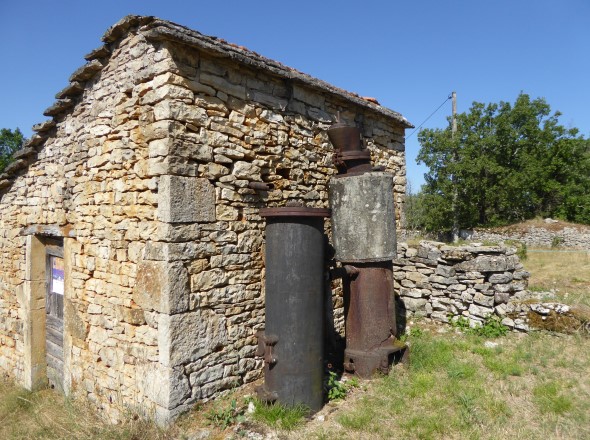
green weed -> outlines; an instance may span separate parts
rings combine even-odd
[[[291,407],[277,403],[269,404],[259,401],[255,401],[255,410],[253,416],[254,419],[274,428],[279,428],[285,430],[291,430],[301,425],[310,412],[308,408],[303,405],[298,405]]]
[[[561,415],[571,410],[573,406],[573,402],[572,398],[564,394],[561,385],[555,381],[551,381],[546,383],[540,384],[534,387],[533,392],[534,400],[539,409],[543,413],[553,413],[559,415]]]
[[[516,240],[505,240],[505,244],[516,248],[516,254],[519,258],[522,262],[523,261],[527,260],[528,256],[528,252],[527,243]]]
[[[229,406],[221,407],[215,407],[208,411],[205,416],[210,423],[218,428],[225,429],[237,423],[244,421],[245,419],[244,415],[245,409],[241,407],[238,407],[236,399],[232,399]]]
[[[338,380],[338,375],[334,372],[330,370],[327,383],[327,395],[329,401],[335,400],[344,399],[350,390],[359,386],[359,382],[358,378],[354,376],[348,379],[346,382]]]
[[[336,400],[343,399],[347,393],[347,389],[344,383],[338,380],[338,377],[336,373],[330,370],[327,385],[327,390],[328,400]]]
[[[556,248],[561,246],[565,241],[566,240],[562,237],[556,236],[552,238],[551,247],[552,248]]]
[[[467,334],[479,336],[486,338],[496,338],[504,336],[508,333],[509,329],[501,323],[501,319],[494,315],[489,315],[484,321],[482,325],[471,327],[468,319],[462,316],[457,319],[451,319],[449,320],[452,326]]]

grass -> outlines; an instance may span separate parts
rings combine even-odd
[[[322,423],[314,422],[290,434],[289,438],[321,438],[340,439],[375,438],[434,439],[563,438],[590,438],[590,361],[590,339],[577,335],[556,337],[546,333],[534,333],[530,335],[511,334],[494,340],[500,344],[493,349],[483,346],[486,339],[478,335],[449,332],[424,331],[416,336],[410,336],[411,350],[411,362],[408,370],[396,366],[388,376],[376,378],[367,385],[365,391],[355,391],[356,397],[349,403],[338,406],[330,419]]]
[[[289,431],[303,424],[304,420],[309,414],[309,410],[306,406],[299,405],[292,408],[279,404],[267,404],[256,400],[255,409],[253,416],[254,420],[261,422],[271,427]]]
[[[577,251],[562,252],[543,249],[529,250],[527,260],[523,262],[526,270],[530,272],[529,287],[531,291],[555,291],[558,300],[570,304],[584,304],[590,306],[590,252],[581,250]]]

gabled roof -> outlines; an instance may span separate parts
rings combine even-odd
[[[107,30],[101,39],[105,44],[85,56],[87,63],[79,68],[70,76],[68,85],[56,94],[57,101],[44,111],[44,115],[53,118],[33,126],[35,133],[14,156],[14,160],[0,176],[0,191],[10,186],[14,177],[36,159],[37,152],[42,146],[56,124],[55,119],[70,111],[85,88],[87,82],[103,69],[109,59],[112,45],[123,38],[131,31],[136,29],[151,41],[170,41],[197,48],[201,51],[267,72],[272,75],[300,83],[318,91],[338,96],[359,106],[367,108],[397,122],[405,128],[413,128],[412,124],[399,113],[381,106],[374,98],[364,98],[277,62],[262,56],[244,47],[229,43],[222,39],[205,35],[180,25],[153,17],[128,15]]]

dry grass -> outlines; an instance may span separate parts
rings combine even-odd
[[[130,413],[125,422],[119,425],[112,425],[104,421],[89,404],[68,399],[49,389],[33,393],[13,385],[8,381],[0,380],[0,438],[8,440],[15,439],[122,439],[141,439],[148,438],[157,440],[170,438],[168,433]]]
[[[527,258],[523,263],[525,267],[531,274],[529,285],[530,290],[549,291],[554,291],[559,299],[570,304],[585,304],[590,306],[590,251],[562,251],[542,249],[529,249]]]

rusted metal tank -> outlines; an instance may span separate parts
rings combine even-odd
[[[381,262],[357,263],[353,266],[356,272],[349,270],[348,274],[352,272],[344,282],[344,290],[346,326],[346,347],[344,355],[344,367],[347,371],[356,373],[361,377],[368,378],[378,371],[386,374],[396,358],[404,356],[405,345],[396,339],[396,316],[393,289],[393,272],[391,260]]]
[[[345,128],[341,122],[332,126],[328,131],[330,139],[337,150],[333,158],[339,174],[329,182],[329,197],[332,210],[331,225],[336,258],[346,269],[343,279],[345,312],[346,349],[344,355],[344,369],[367,379],[379,371],[387,373],[395,358],[401,358],[407,353],[406,346],[396,339],[396,316],[393,285],[393,268],[392,261],[396,255],[396,232],[393,193],[393,175],[376,170],[371,166],[369,151],[363,150],[358,127]]]
[[[330,211],[326,209],[299,207],[264,208],[259,213],[267,220],[265,261],[266,267],[265,285],[266,295],[265,301],[266,325],[264,332],[259,332],[258,356],[264,356],[265,365],[264,369],[265,383],[258,391],[260,397],[267,401],[276,401],[289,406],[302,404],[314,411],[321,409],[323,403],[324,305],[324,218],[329,216]]]

